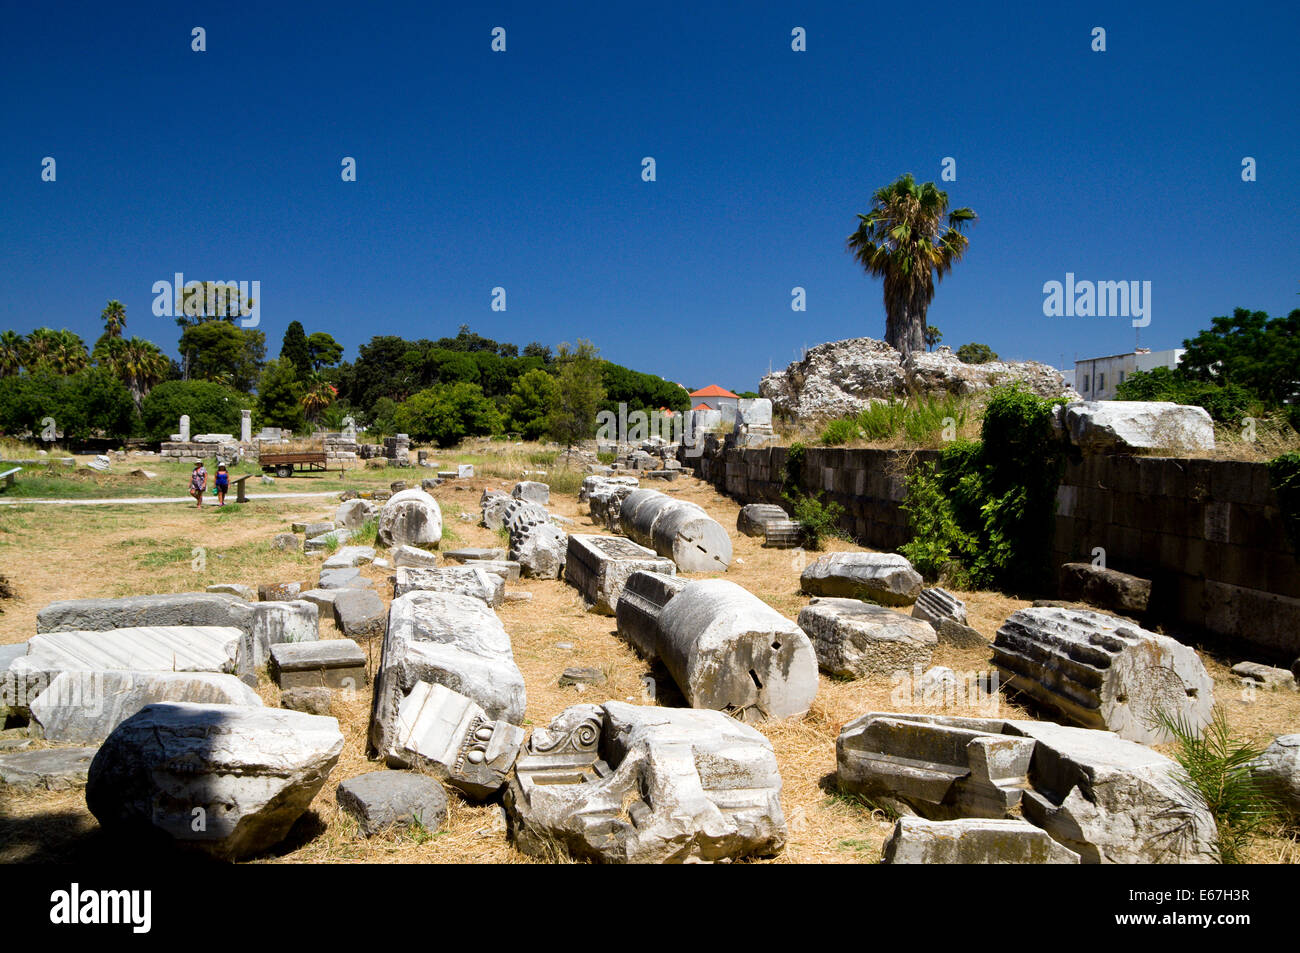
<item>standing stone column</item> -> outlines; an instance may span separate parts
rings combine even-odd
[[[185,443],[190,442],[191,435],[190,432],[190,417],[187,415],[181,415],[179,422],[179,426],[180,442]]]
[[[251,421],[251,409],[245,409],[241,411],[241,432],[240,439],[241,443],[246,444],[251,443],[252,438]]]

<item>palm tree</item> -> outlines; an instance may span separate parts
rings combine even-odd
[[[883,278],[886,315],[885,341],[905,356],[923,349],[926,313],[934,293],[934,286],[965,253],[969,240],[960,232],[964,224],[977,218],[971,208],[961,208],[948,213],[949,197],[931,182],[918,185],[909,173],[874,193],[871,212],[858,215],[859,227],[847,240],[848,249],[869,275]]]
[[[12,376],[18,373],[25,362],[26,346],[23,336],[12,330],[6,330],[0,333],[0,377]]]
[[[942,331],[935,326],[926,324],[924,335],[926,349],[932,351],[935,346],[940,343],[943,337]]]
[[[105,325],[105,335],[111,339],[121,339],[126,321],[125,307],[119,300],[111,299],[102,313],[102,318]]]
[[[80,336],[66,329],[55,332],[56,343],[49,359],[53,368],[61,374],[69,375],[84,369],[89,363],[89,354],[85,345]]]
[[[128,339],[106,338],[96,348],[95,358],[103,366],[109,369],[127,386],[138,409],[142,406],[143,399],[155,385],[165,378],[169,369],[169,360],[152,342],[138,337]]]
[[[316,421],[321,413],[333,402],[337,394],[337,389],[317,375],[312,375],[308,380],[306,390],[301,400],[303,406],[310,420]]]
[[[29,371],[41,364],[50,362],[52,356],[58,349],[59,342],[58,333],[47,327],[35,329],[28,334],[24,342],[24,349],[25,353],[23,363]]]

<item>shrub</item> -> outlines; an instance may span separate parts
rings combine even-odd
[[[841,418],[828,423],[822,433],[820,440],[823,445],[830,446],[843,445],[856,438],[860,435],[860,431],[855,420],[847,418]]]
[[[826,538],[834,536],[842,537],[846,535],[837,524],[844,514],[844,508],[835,502],[823,502],[821,493],[809,494],[802,487],[802,472],[806,451],[803,443],[795,442],[788,448],[782,476],[782,495],[790,507],[792,518],[802,524],[805,544],[814,550],[821,549]]]
[[[143,400],[141,410],[144,433],[149,439],[164,441],[178,429],[180,415],[189,414],[191,434],[214,433],[239,434],[241,410],[253,406],[252,399],[236,390],[210,381],[191,380],[187,381],[166,381],[155,386]]]

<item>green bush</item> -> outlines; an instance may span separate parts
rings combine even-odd
[[[229,387],[207,381],[191,380],[187,381],[169,381],[158,384],[143,399],[141,411],[144,433],[149,439],[164,441],[177,431],[180,415],[189,414],[191,434],[214,433],[238,434],[242,410],[253,405],[253,399]]]
[[[806,450],[802,443],[795,442],[788,449],[782,475],[782,495],[790,508],[792,518],[801,524],[806,546],[814,550],[821,549],[828,537],[843,537],[847,535],[837,526],[844,513],[843,507],[834,502],[823,502],[821,493],[808,493],[804,490],[802,473]]]
[[[39,439],[44,429],[42,421],[52,417],[57,432],[69,439],[103,436],[115,439],[124,439],[130,436],[135,425],[135,405],[127,388],[113,375],[102,367],[88,367],[66,377],[39,366],[35,372],[11,375],[0,379],[0,432],[13,436],[29,433]]]
[[[1056,495],[1065,460],[1064,451],[1052,428],[1053,401],[1040,398],[1014,384],[995,390],[986,409],[980,442],[956,442],[942,449],[937,467],[918,467],[908,478],[909,494],[903,508],[908,513],[912,539],[898,550],[931,579],[942,573],[980,586],[1041,588],[1048,584]]]
[[[478,385],[465,382],[459,382],[448,385],[436,385],[416,393],[398,407],[394,415],[394,423],[401,431],[409,434],[413,440],[422,441],[434,440],[439,446],[453,446],[468,436],[486,435],[500,432],[503,422],[500,414]]]
[[[1130,401],[1167,401],[1180,404],[1201,406],[1218,422],[1239,425],[1244,417],[1264,415],[1259,403],[1246,389],[1236,385],[1189,379],[1166,367],[1159,367],[1147,372],[1138,371],[1127,377],[1116,389],[1116,399]]]
[[[845,444],[858,437],[861,432],[855,420],[846,418],[841,418],[828,423],[821,435],[820,442],[827,446],[836,446]]]

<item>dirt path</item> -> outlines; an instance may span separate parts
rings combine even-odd
[[[0,506],[6,505],[13,506],[31,504],[54,505],[109,505],[128,504],[126,505],[193,503],[193,497],[148,498],[52,499],[0,499]],[[247,500],[274,500],[336,497],[340,494],[336,491],[301,493],[251,493],[246,495]],[[218,505],[214,503],[205,505]]]

